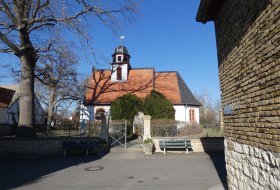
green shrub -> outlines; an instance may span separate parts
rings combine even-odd
[[[171,102],[162,94],[154,90],[152,90],[149,96],[148,96],[144,99],[144,103],[143,105],[144,109],[144,113],[145,115],[149,115],[153,118],[151,119],[175,119],[175,111]]]
[[[154,144],[153,140],[149,138],[148,138],[144,140],[144,144],[146,144],[150,143]]]
[[[134,116],[138,114],[138,112],[142,110],[142,103],[140,99],[135,95],[131,94],[127,94],[127,95],[122,96],[113,101],[111,107],[111,116],[112,120],[120,120],[124,119],[128,120],[128,125],[132,124],[134,119]]]

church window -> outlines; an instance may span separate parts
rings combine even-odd
[[[194,122],[195,120],[195,110],[194,109],[190,109],[189,112],[189,116],[190,122]]]
[[[117,80],[122,80],[122,67],[118,67],[117,70]]]
[[[121,56],[117,56],[117,60],[120,61],[121,61]]]

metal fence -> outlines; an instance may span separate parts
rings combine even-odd
[[[98,137],[100,136],[101,128],[101,121],[96,121],[92,122],[88,122],[83,130],[82,131],[79,124],[72,123],[60,124],[59,124],[49,128],[48,129],[46,125],[38,125],[34,126],[36,133],[38,137]],[[122,136],[127,133],[127,125],[125,121],[109,121],[109,131],[111,135],[113,137],[118,139],[120,135]],[[15,137],[17,126],[15,126],[7,124],[0,124],[0,137]],[[123,140],[119,142],[124,142],[124,140]]]
[[[98,137],[100,134],[100,130],[101,126],[100,122],[90,122],[92,123],[87,123],[85,128],[84,130],[80,130],[80,126],[76,124],[62,124],[51,127],[48,130],[47,126],[43,125],[38,125],[34,126],[36,133],[38,137]],[[17,127],[12,125],[4,124],[0,124],[0,137],[13,137],[15,136]]]
[[[100,129],[101,127],[100,122],[90,122],[92,123],[87,123],[85,128],[83,129],[81,129],[79,125],[75,124],[59,125],[53,127],[48,130],[37,132],[37,136],[41,136],[42,137],[46,136],[51,137],[98,137],[100,134]]]
[[[178,131],[177,126],[173,125],[152,125],[151,128],[151,136],[154,137],[174,137],[179,136],[179,129]]]

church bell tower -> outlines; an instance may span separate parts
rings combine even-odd
[[[112,73],[111,74],[111,81],[114,82],[123,82],[127,81],[129,72],[130,68],[131,70],[130,61],[130,56],[128,51],[126,47],[122,45],[121,45],[116,48],[114,53],[112,56],[113,60],[111,68]]]

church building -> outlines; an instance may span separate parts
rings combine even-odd
[[[131,93],[143,100],[147,96],[148,96],[153,89],[161,93],[173,104],[175,111],[175,120],[182,122],[199,122],[199,106],[201,105],[195,98],[178,72],[174,71],[156,72],[154,68],[132,68],[130,61],[131,57],[126,47],[121,45],[116,48],[112,58],[111,69],[106,70],[100,69],[93,69],[85,94],[83,109],[84,110],[82,118],[88,120],[93,121],[98,110],[103,110],[109,114],[112,101],[121,96]]]

